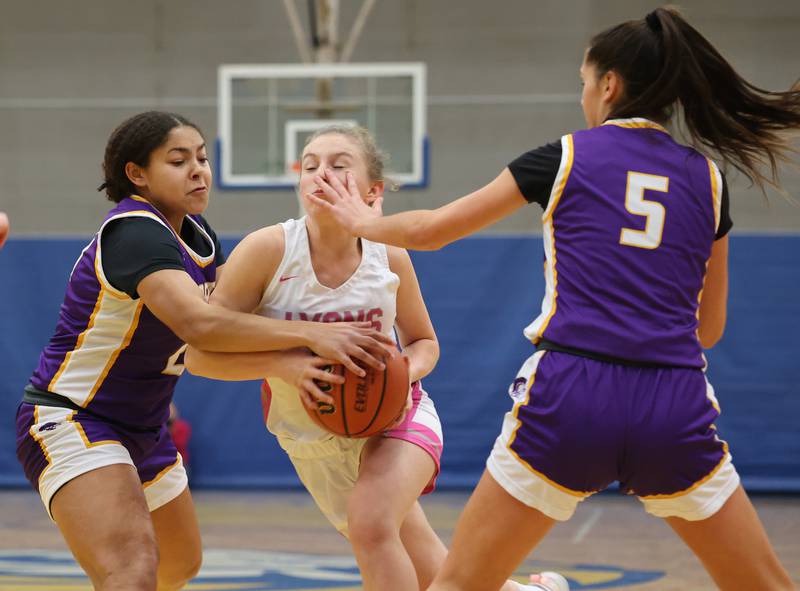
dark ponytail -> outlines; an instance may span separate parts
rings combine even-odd
[[[599,75],[613,70],[623,79],[625,87],[624,97],[613,107],[611,117],[646,117],[663,123],[670,119],[678,106],[682,112],[686,128],[693,143],[699,149],[707,148],[740,171],[763,190],[765,184],[778,187],[778,161],[787,161],[794,150],[788,139],[781,132],[800,129],[800,88],[782,92],[771,92],[757,87],[742,78],[711,44],[672,7],[660,7],[641,20],[628,21],[598,34],[591,40],[586,60],[594,65]],[[770,174],[762,172],[765,165],[769,166]]]
[[[136,188],[126,175],[125,166],[129,161],[145,168],[148,164],[151,153],[165,142],[170,131],[175,127],[188,126],[193,128],[203,135],[199,127],[184,117],[174,113],[155,111],[147,111],[134,116],[121,123],[111,134],[106,147],[102,167],[104,179],[97,191],[105,190],[108,200],[117,203],[136,192]]]

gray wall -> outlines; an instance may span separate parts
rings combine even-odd
[[[179,1],[175,0],[24,0],[1,0],[0,13],[0,209],[9,212],[16,235],[90,234],[109,205],[94,189],[99,182],[99,165],[108,133],[126,116],[152,107],[179,111],[201,124],[210,139],[216,136],[216,68],[219,63],[295,62],[299,59],[280,0]],[[586,41],[595,32],[619,20],[641,17],[656,4],[637,0],[598,1],[464,0],[378,0],[352,61],[425,61],[428,65],[428,130],[431,141],[431,183],[428,189],[402,191],[388,200],[387,211],[438,205],[487,183],[517,154],[584,125],[578,101],[579,83],[577,71]],[[800,76],[800,2],[796,0],[687,1],[684,11],[746,78],[765,88],[784,89]],[[222,234],[238,234],[296,215],[296,199],[290,191],[214,192],[207,217]],[[800,230],[800,208],[773,194],[768,203],[742,179],[730,176],[736,231]],[[492,232],[539,232],[539,209],[534,206],[492,228]],[[341,30],[348,30],[360,1],[342,0]],[[786,170],[783,185],[800,199],[800,175]],[[532,102],[531,95],[571,95],[551,103]]]

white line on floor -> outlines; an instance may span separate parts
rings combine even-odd
[[[600,518],[603,512],[603,508],[595,508],[593,512],[579,528],[572,540],[573,544],[577,544],[581,542]]]

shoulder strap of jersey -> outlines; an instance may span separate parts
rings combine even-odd
[[[104,272],[102,264],[102,234],[106,227],[112,222],[120,219],[131,218],[146,218],[154,220],[163,226],[174,236],[175,234],[166,222],[162,220],[160,216],[147,209],[142,209],[117,213],[106,219],[97,232],[95,239],[97,243],[94,265],[96,275],[105,290],[117,297],[123,299],[131,299],[129,295],[114,288],[108,280]]]
[[[262,304],[270,301],[285,272],[290,263],[295,260],[297,256],[302,250],[302,244],[305,237],[305,217],[297,219],[290,219],[278,224],[282,229],[284,233],[284,251],[281,259],[272,278],[266,287],[262,296],[261,302]]]
[[[388,252],[387,247],[385,244],[370,241],[363,238],[361,239],[363,254],[362,256],[366,257],[370,260],[373,260],[382,267],[389,268]]]
[[[574,143],[572,134],[567,134],[561,138],[562,153],[560,165],[554,181],[547,207],[543,214],[543,221],[550,220],[557,205],[562,195],[573,166],[574,158]]]

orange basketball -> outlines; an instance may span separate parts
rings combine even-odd
[[[320,388],[334,398],[333,404],[318,403],[316,410],[307,410],[313,421],[326,430],[340,436],[356,438],[370,437],[384,430],[398,418],[405,407],[409,389],[408,357],[399,354],[390,359],[386,358],[382,359],[386,366],[384,372],[365,366],[366,375],[361,378],[340,365],[326,367],[325,369],[340,374],[344,371],[345,382],[341,384],[333,384],[323,383]]]

